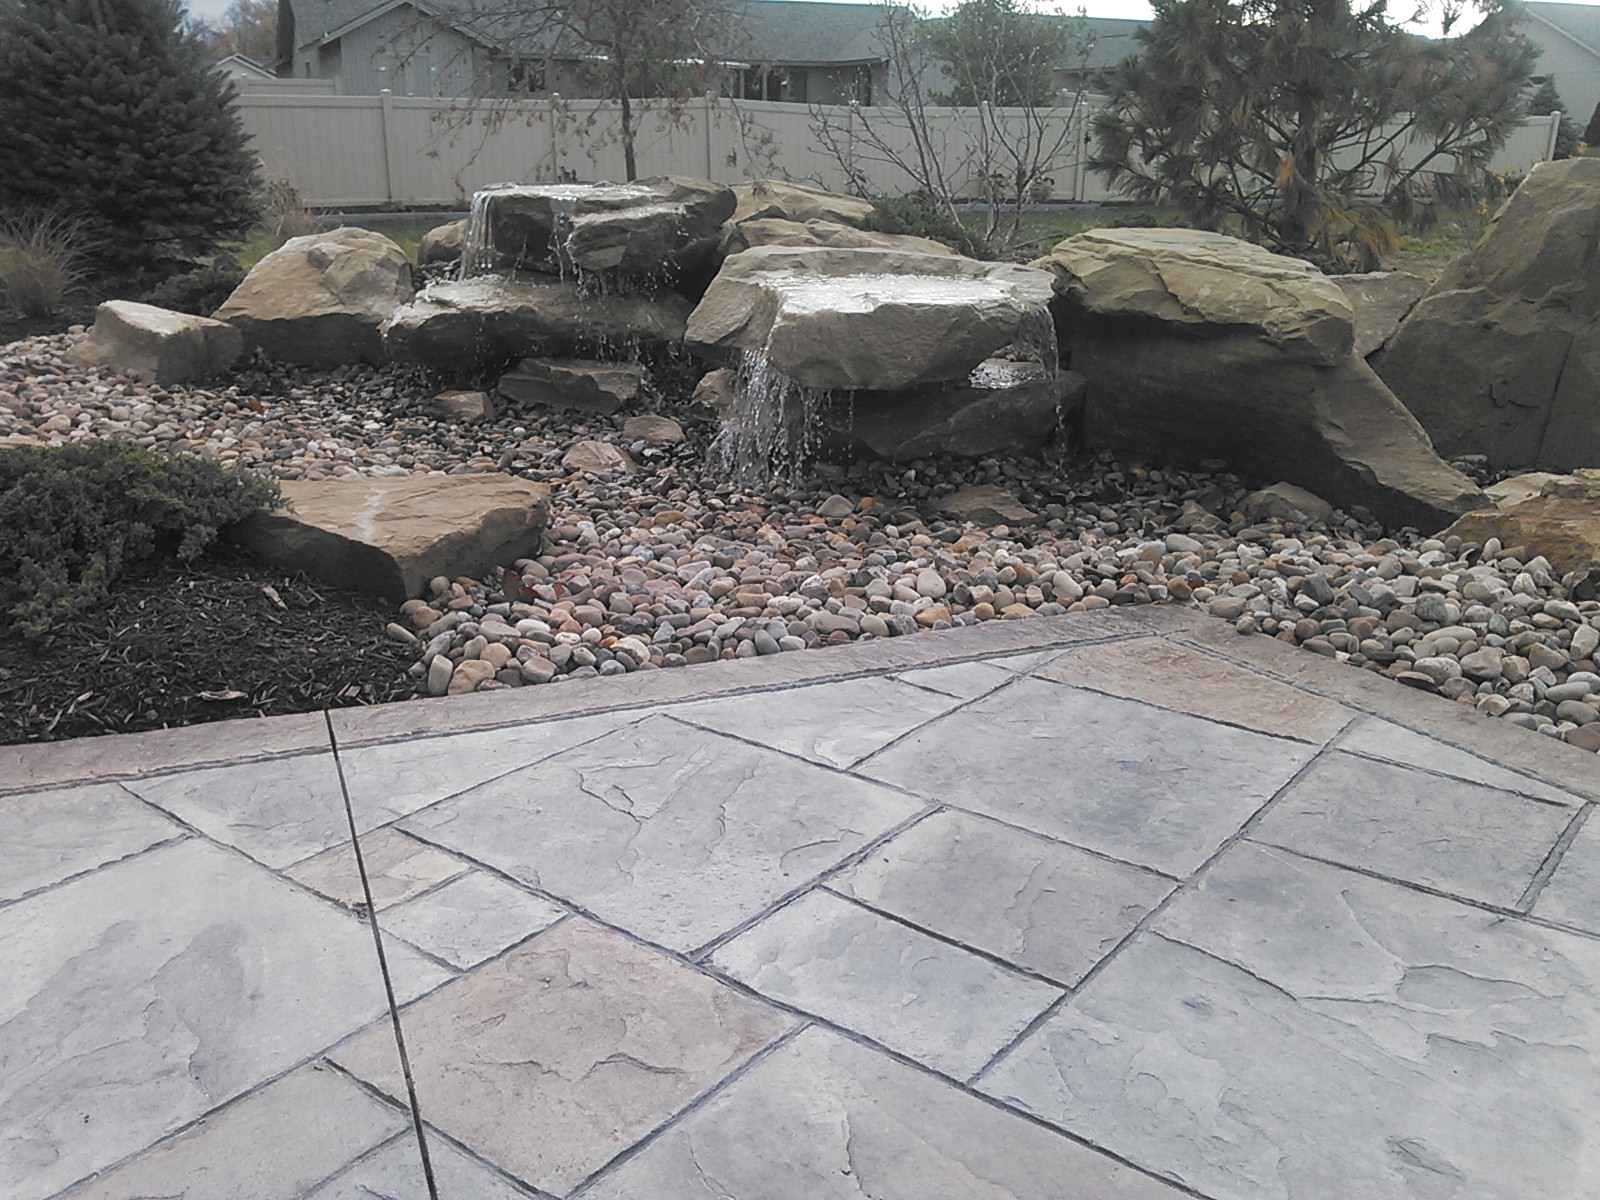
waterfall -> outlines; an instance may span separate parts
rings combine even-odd
[[[822,415],[835,394],[828,389],[805,387],[773,367],[762,352],[744,351],[736,369],[734,411],[717,436],[711,451],[714,459],[737,485],[762,488],[776,479],[793,479],[820,447],[823,430]]]

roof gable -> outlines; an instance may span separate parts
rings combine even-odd
[[[1531,0],[1521,6],[1525,14],[1561,34],[1581,48],[1600,58],[1600,4],[1553,3]]]

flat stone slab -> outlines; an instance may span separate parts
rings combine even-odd
[[[955,702],[882,676],[753,696],[742,696],[674,708],[675,718],[766,745],[827,766],[846,768],[876,751],[899,736],[952,708]]]
[[[810,892],[715,951],[713,965],[763,994],[844,1026],[946,1074],[963,1079],[977,1071],[1063,993],[1060,988],[1016,972],[823,891]]]
[[[426,1200],[428,1193],[415,1138],[408,1128],[407,1132],[370,1157],[358,1163],[306,1195],[304,1200]],[[440,1200],[527,1200],[528,1194],[495,1171],[463,1153],[434,1132],[428,1138],[430,1160]]]
[[[1334,751],[1313,765],[1251,831],[1254,839],[1464,897],[1506,907],[1515,907],[1574,814],[1570,809],[1521,798],[1485,787],[1447,779]]]
[[[287,481],[281,485],[286,510],[254,514],[235,528],[232,536],[253,556],[289,571],[300,571],[335,586],[381,595],[398,602],[424,593],[432,577],[474,576],[508,562],[537,554],[549,516],[549,487],[503,474]]]
[[[554,923],[566,914],[562,909],[485,872],[474,871],[385,912],[379,920],[382,928],[460,969],[468,969]]]
[[[533,1187],[562,1195],[775,1039],[792,1024],[789,1018],[657,952],[575,917],[407,1010],[406,1027],[414,1076],[430,1122]],[[390,1030],[375,1028],[332,1054],[338,1064],[392,1096],[405,1094]]]
[[[144,1197],[181,1200],[298,1200],[310,1190],[387,1140],[410,1130],[409,1116],[399,1108],[385,1103],[332,1068],[308,1064],[250,1094],[73,1193],[74,1200],[140,1200]],[[406,1137],[404,1144],[416,1155],[415,1143]]]
[[[1312,747],[1034,679],[1023,679],[909,735],[860,768],[869,776],[1120,859],[1178,876],[1191,872],[1247,821],[1313,754]]]
[[[368,931],[354,918],[214,846],[191,840],[160,848],[0,910],[0,940],[7,971],[0,997],[0,1041],[7,1069],[0,1071],[0,1175],[14,1200],[37,1200],[144,1147],[379,1017],[386,1010]],[[408,1001],[449,976],[404,947],[389,948],[398,1000]]]
[[[1244,843],[1230,849],[1196,890],[1181,897],[1078,996],[1038,1028],[980,1084],[984,1091],[1220,1200],[1305,1196],[1398,1200],[1447,1195],[1495,1200],[1579,1200],[1600,1187],[1600,1151],[1593,1136],[1593,1098],[1600,1085],[1600,944],[1267,849]]]
[[[1600,934],[1600,825],[1591,811],[1535,903],[1534,913],[1543,918]]]
[[[1133,642],[1079,648],[1059,657],[1035,673],[1038,677],[1146,702],[1177,711],[1239,725],[1261,732],[1324,744],[1348,724],[1355,713],[1341,705],[1308,694],[1212,656],[1158,639],[1144,639]]]
[[[584,1195],[591,1200],[747,1200],[1102,1200],[1176,1200],[1183,1193],[1052,1132],[982,1102],[923,1073],[815,1026],[800,1033],[632,1158],[604,1175]]]
[[[349,826],[331,754],[315,754],[185,772],[130,783],[130,789],[217,840],[232,845],[270,867],[285,867],[349,840]],[[340,753],[358,830],[364,832],[416,811],[484,781],[607,731],[617,723],[613,717],[592,717],[532,726],[517,730],[466,734],[345,750]]]
[[[879,848],[829,885],[836,890],[930,931],[1071,987],[1172,890],[1170,880],[987,819],[951,810],[927,818]]]
[[[901,681],[940,692],[962,700],[973,699],[1008,681],[1011,675],[1008,670],[986,663],[973,662],[910,671],[897,676]]]
[[[653,718],[471,791],[404,824],[430,841],[450,847],[658,944],[685,952],[706,945],[920,810],[918,802],[882,787],[659,717]]]
[[[468,870],[465,862],[386,826],[360,839],[362,855],[375,907],[381,912]],[[290,878],[349,908],[365,907],[365,896],[354,850],[347,842],[301,863],[285,872]]]
[[[1582,803],[1578,797],[1542,782],[1400,726],[1373,718],[1362,718],[1339,743],[1341,749],[1435,772],[1478,783],[1501,790],[1570,805]]]
[[[31,793],[0,799],[0,902],[9,901],[103,865],[137,853],[166,840],[186,835],[184,830],[115,784],[101,784],[60,790]]]

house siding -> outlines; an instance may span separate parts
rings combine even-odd
[[[1535,69],[1535,74],[1552,76],[1568,113],[1582,130],[1600,102],[1600,56],[1591,55],[1564,35],[1533,19],[1523,21],[1522,30],[1542,51]]]

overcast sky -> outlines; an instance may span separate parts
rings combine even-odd
[[[1150,10],[1147,0],[1083,0],[1083,6],[1089,15],[1101,17],[1134,18],[1149,18]],[[228,7],[230,0],[188,0],[190,11],[204,17],[217,17]],[[936,11],[953,7],[956,0],[925,0],[922,6]],[[1078,4],[1067,3],[1058,5],[1045,4],[1037,6],[1047,10],[1074,11]],[[1392,0],[1391,10],[1398,15],[1412,7],[1406,0]],[[1600,0],[1574,0],[1574,2],[1600,4]]]

